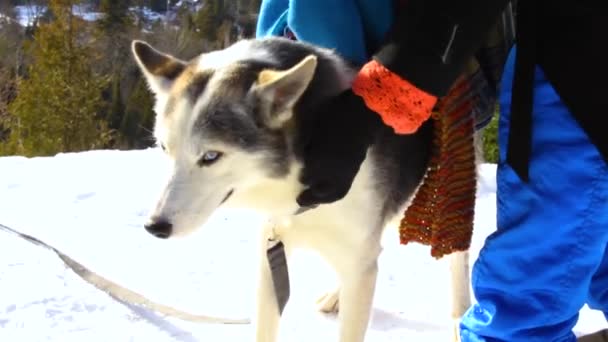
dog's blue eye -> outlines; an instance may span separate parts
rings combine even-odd
[[[204,153],[197,163],[200,166],[208,166],[217,161],[222,155],[222,153],[217,151],[209,151],[205,153]]]

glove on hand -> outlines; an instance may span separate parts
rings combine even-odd
[[[316,112],[311,113],[314,123],[308,127],[309,132],[303,132],[303,141],[300,146],[303,157],[304,167],[300,176],[300,181],[307,188],[297,196],[297,203],[302,207],[307,207],[334,202],[343,198],[348,192],[366,154],[368,148],[372,143],[380,128],[384,125],[380,116],[368,108],[362,98],[355,94],[349,89],[320,106]]]

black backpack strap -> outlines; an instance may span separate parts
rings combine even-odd
[[[517,47],[512,95],[510,127],[507,146],[506,161],[523,181],[527,182],[529,178],[529,163],[531,155],[532,141],[532,119],[534,88],[534,79],[536,60],[536,29],[535,14],[537,10],[537,0],[521,0],[517,3],[516,26],[516,41]]]

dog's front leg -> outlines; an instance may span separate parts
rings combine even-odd
[[[356,273],[350,273],[341,275],[342,286],[340,289],[339,301],[340,305],[339,313],[340,327],[340,342],[360,342],[364,341],[370,318],[374,295],[378,270],[377,262],[374,262],[363,270],[357,268]]]
[[[450,261],[451,287],[452,309],[452,322],[453,326],[452,341],[456,342],[460,342],[460,319],[466,312],[471,305],[470,286],[470,280],[469,251],[462,252],[455,252],[451,255],[449,255]]]
[[[280,316],[270,267],[266,252],[267,252],[268,234],[261,234],[259,249],[259,260],[257,286],[256,293],[256,310],[254,319],[256,338],[255,342],[275,342],[277,338],[279,326]]]

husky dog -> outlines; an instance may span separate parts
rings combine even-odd
[[[136,60],[156,98],[155,108],[156,116],[154,136],[171,161],[173,171],[145,227],[148,232],[160,238],[184,235],[202,226],[217,207],[226,206],[253,209],[267,216],[269,222],[260,235],[261,251],[265,251],[269,239],[282,241],[288,256],[295,247],[315,250],[334,268],[340,282],[340,288],[321,298],[320,307],[324,312],[336,311],[339,303],[339,342],[363,342],[369,323],[376,282],[383,227],[397,215],[402,214],[425,174],[431,153],[432,125],[429,121],[414,134],[397,136],[387,126],[369,150],[350,191],[343,200],[294,215],[300,209],[295,199],[304,186],[298,181],[302,163],[301,151],[296,148],[302,127],[308,123],[307,113],[327,99],[349,88],[356,70],[330,50],[278,37],[261,39],[242,40],[225,49],[202,54],[187,62],[159,51],[142,41],[133,41],[132,50]],[[266,253],[260,259],[255,320],[257,342],[274,342],[277,338],[280,316]],[[457,318],[467,303],[457,303]],[[460,299],[469,288],[463,286],[457,295]],[[460,264],[462,279],[469,275]]]

